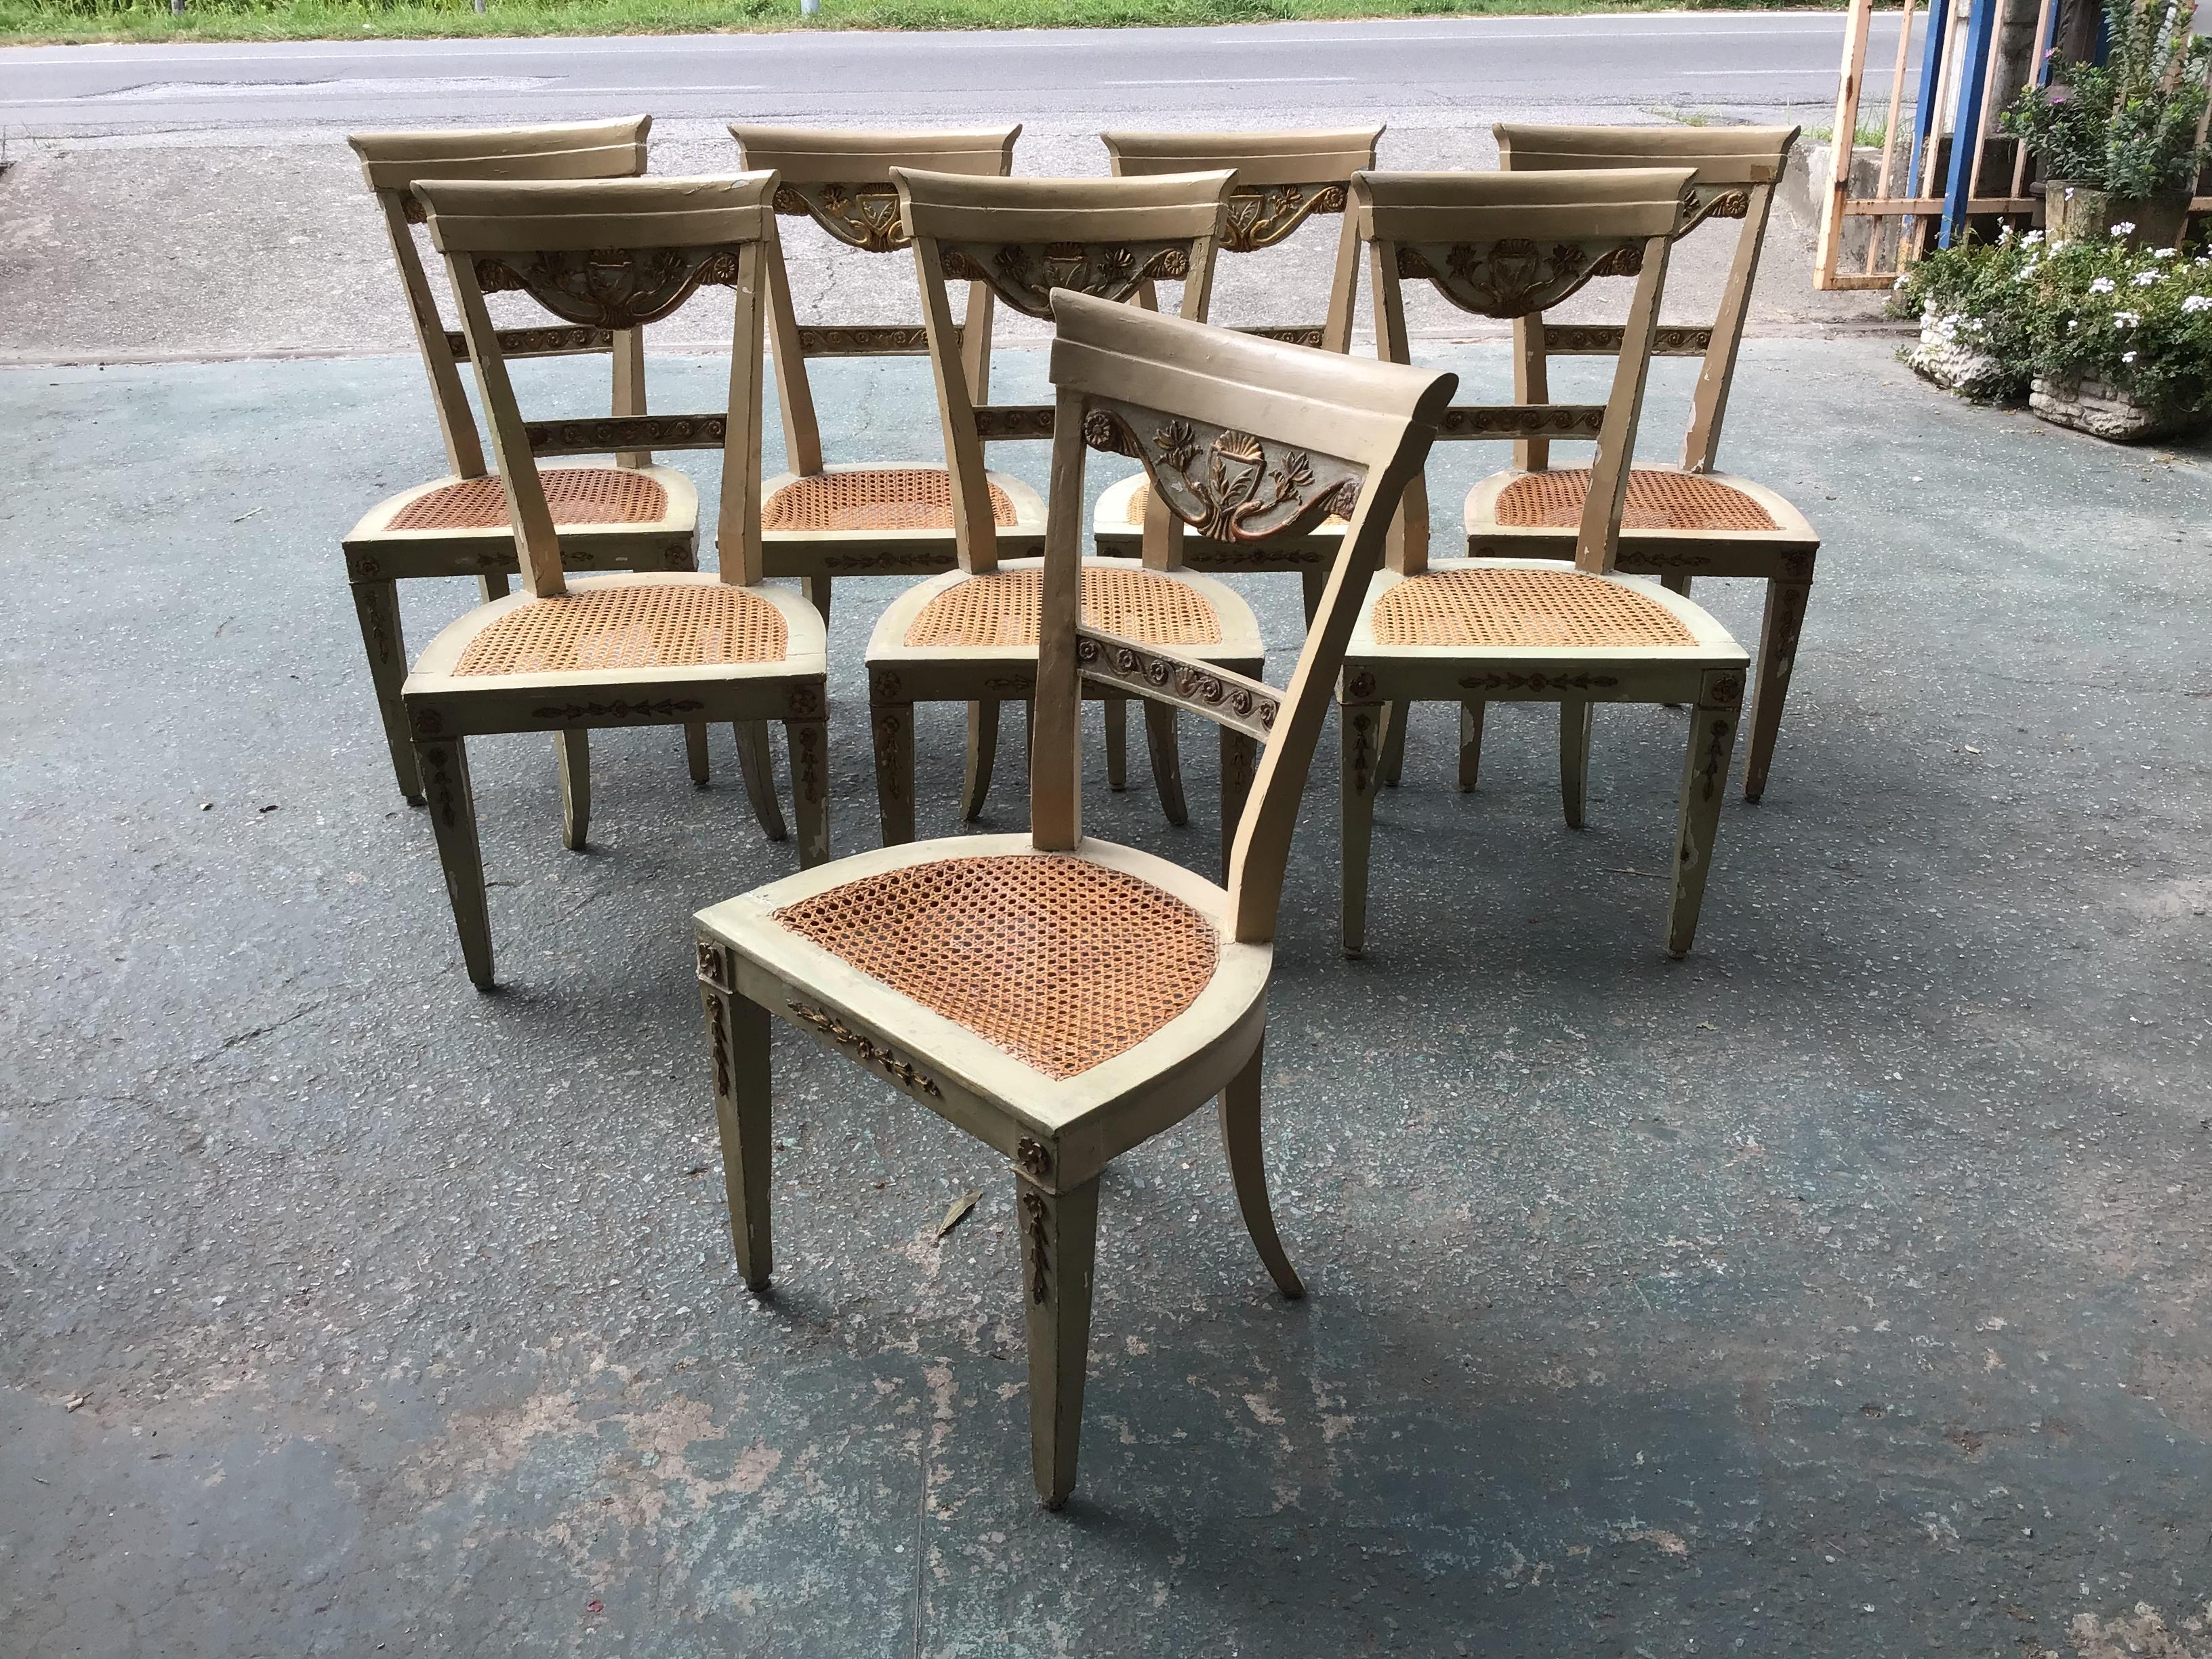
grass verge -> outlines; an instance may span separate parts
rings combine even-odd
[[[1307,20],[1573,15],[1650,11],[1779,9],[1773,0],[822,0],[818,15],[801,21],[798,0],[488,0],[481,15],[465,0],[186,0],[183,15],[173,15],[165,3],[0,0],[0,44],[452,38],[775,31],[794,29],[940,30],[1062,27],[1182,27]],[[1793,5],[1839,9],[1843,0],[1792,0]]]

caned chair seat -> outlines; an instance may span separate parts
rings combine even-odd
[[[1623,522],[1624,530],[1772,531],[1778,527],[1772,515],[1754,496],[1717,478],[1668,469],[1638,467],[1631,470]],[[1578,526],[1593,473],[1587,467],[1536,471],[1516,477],[1498,493],[1494,508],[1497,521],[1504,526],[1572,529]]]
[[[1033,567],[970,576],[936,592],[924,604],[905,631],[903,643],[910,647],[1036,647],[1038,640],[1042,572]],[[1188,583],[1150,570],[1091,566],[1082,572],[1083,618],[1088,625],[1154,643],[1218,644],[1223,637],[1220,621],[1206,596]]]
[[[797,477],[769,493],[763,506],[764,531],[885,530],[952,530],[951,481],[947,469],[921,467],[857,467]],[[988,487],[994,521],[1003,528],[1018,523],[1014,502],[1001,482],[994,481]]]
[[[667,515],[668,492],[659,481],[644,470],[607,467],[548,469],[540,474],[553,521],[557,526],[594,524],[642,525],[658,522]],[[509,529],[503,486],[497,477],[488,475],[432,487],[428,493],[412,495],[394,513],[386,527],[392,530]]]
[[[1380,593],[1370,616],[1373,638],[1382,646],[1481,647],[1693,647],[1697,639],[1673,611],[1630,584],[1567,568],[1476,567],[1437,568],[1396,581]]]

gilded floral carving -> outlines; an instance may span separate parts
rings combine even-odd
[[[786,216],[809,216],[830,234],[847,244],[871,252],[895,252],[909,245],[900,218],[896,187],[889,184],[850,185],[830,182],[781,183],[773,198],[774,210]]]
[[[1056,289],[1071,289],[1117,302],[1130,298],[1146,281],[1184,279],[1189,275],[1189,244],[1181,241],[1097,244],[1076,242],[983,244],[951,243],[942,248],[939,264],[945,278],[986,283],[1011,305],[1030,316],[1048,317],[1050,294]]]
[[[1306,219],[1316,214],[1342,213],[1346,202],[1345,185],[1333,183],[1320,185],[1296,184],[1231,189],[1222,244],[1228,252],[1248,252],[1270,246],[1284,240]]]
[[[1642,271],[1642,241],[1560,242],[1546,250],[1533,240],[1510,238],[1487,243],[1437,246],[1401,244],[1396,255],[1400,277],[1428,280],[1451,302],[1467,311],[1498,319],[1530,315],[1566,299],[1598,276],[1632,276]]]
[[[1175,515],[1202,536],[1220,542],[1253,542],[1309,530],[1330,515],[1349,518],[1358,499],[1363,471],[1348,462],[1290,448],[1246,432],[1207,427],[1132,405],[1101,404],[1095,404],[1084,422],[1085,443],[1142,460],[1157,495]]]
[[[560,251],[478,258],[474,265],[477,283],[484,292],[525,291],[548,310],[570,322],[611,331],[654,322],[672,313],[702,285],[735,283],[738,275],[738,255],[735,248],[689,247]]]

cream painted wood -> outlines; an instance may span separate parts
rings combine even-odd
[[[1732,222],[1739,226],[1727,280],[1710,324],[1662,326],[1657,348],[1662,355],[1696,356],[1701,360],[1679,468],[1638,465],[1637,473],[1689,472],[1756,502],[1773,522],[1773,530],[1682,529],[1627,526],[1621,532],[1618,565],[1625,571],[1658,576],[1685,594],[1697,576],[1748,578],[1766,583],[1761,636],[1754,655],[1743,787],[1747,801],[1763,798],[1820,545],[1820,535],[1795,506],[1771,489],[1716,469],[1719,441],[1776,189],[1798,131],[1794,128],[1546,126],[1501,122],[1496,127],[1503,168],[1528,173],[1675,165],[1692,167],[1694,207],[1682,234]],[[1571,538],[1559,529],[1504,525],[1498,518],[1498,496],[1516,477],[1550,465],[1547,441],[1517,444],[1513,469],[1479,482],[1464,504],[1467,550],[1470,555],[1565,556]],[[1549,357],[1605,355],[1619,347],[1602,326],[1556,325],[1535,316],[1516,319],[1517,398],[1541,399]]]
[[[1375,577],[1346,650],[1340,685],[1341,935],[1346,955],[1364,954],[1375,800],[1416,702],[1447,702],[1461,710],[1460,787],[1473,787],[1486,702],[1500,700],[1557,702],[1562,810],[1571,828],[1583,823],[1592,705],[1621,701],[1689,704],[1693,710],[1678,822],[1666,942],[1670,955],[1685,955],[1694,939],[1748,658],[1722,626],[1683,595],[1616,569],[1629,473],[1671,246],[1699,203],[1688,167],[1455,175],[1362,173],[1352,180],[1328,336],[1338,349],[1348,343],[1361,266],[1370,270],[1378,343],[1384,356],[1401,362],[1411,354],[1402,320],[1402,283],[1425,279],[1462,309],[1519,322],[1605,276],[1634,278],[1610,389],[1603,405],[1565,405],[1541,399],[1541,374],[1519,378],[1540,400],[1445,411],[1441,436],[1517,441],[1533,432],[1571,432],[1595,441],[1592,481],[1569,546],[1575,568],[1533,558],[1429,559],[1424,504],[1412,489],[1394,529],[1388,569]],[[1411,646],[1377,638],[1375,610],[1401,583],[1447,581],[1461,571],[1520,572],[1555,581],[1565,595],[1595,579],[1670,614],[1691,638],[1689,645]],[[1541,264],[1510,257],[1516,243],[1552,250]]]
[[[1048,1508],[1063,1505],[1074,1486],[1093,1284],[1099,1175],[1111,1160],[1216,1097],[1239,1206],[1262,1261],[1285,1296],[1302,1294],[1269,1209],[1259,1127],[1262,1042],[1276,915],[1299,797],[1344,648],[1400,492],[1420,465],[1455,380],[1251,339],[1068,292],[1052,295],[1054,453],[1039,647],[1022,662],[1036,705],[1030,833],[894,844],[801,872],[699,912],[696,952],[736,1255],[748,1285],[765,1290],[772,1267],[769,1018],[773,1016],[836,1051],[1009,1159],[1028,1340],[1033,1478]],[[1186,1006],[1128,1047],[1066,1076],[1048,1073],[777,920],[784,908],[890,872],[976,858],[1071,860],[1133,878],[1191,907],[1214,933],[1216,965]],[[1267,464],[1313,475],[1282,529],[1357,490],[1350,531],[1287,692],[1223,676],[1209,663],[1082,627],[1078,599],[1085,441],[1122,447],[1177,422],[1268,446]],[[1248,744],[1266,735],[1224,885],[1152,854],[1085,836],[1081,822],[1079,712],[1085,680],[1135,689],[1217,718]],[[1170,469],[1181,438],[1139,455]],[[1008,925],[1003,915],[977,915],[977,933]],[[1178,513],[1211,505],[1178,496]]]
[[[763,274],[775,228],[766,209],[773,173],[728,179],[499,182],[448,179],[418,184],[434,245],[445,255],[487,416],[526,591],[480,605],[440,632],[406,679],[401,691],[471,980],[482,988],[493,982],[493,952],[465,743],[472,737],[532,730],[557,735],[568,842],[583,847],[592,808],[586,732],[602,727],[677,724],[695,733],[718,720],[738,725],[740,744],[757,744],[767,720],[783,720],[789,734],[800,860],[810,865],[827,859],[826,648],[820,614],[795,592],[745,585],[743,573],[757,567]],[[675,311],[708,285],[735,292],[728,404],[721,410],[681,416],[630,416],[535,425],[524,421],[483,297],[485,283],[519,288],[563,318],[581,308],[613,330],[633,331]],[[669,446],[720,449],[725,484],[718,517],[720,574],[689,572],[569,577],[548,509],[538,448],[635,450],[647,437]],[[506,672],[468,660],[471,646],[536,610],[617,592],[630,596],[643,640],[619,642],[627,665]],[[744,586],[781,618],[784,650],[775,659],[703,664],[635,662],[653,643],[654,618],[678,615],[683,588]],[[748,780],[769,777],[764,746],[754,748]],[[588,262],[589,283],[571,281],[579,262]],[[696,769],[703,758],[695,738],[688,744]]]
[[[548,126],[360,132],[349,137],[380,210],[432,394],[449,470],[446,475],[389,496],[367,511],[343,538],[343,548],[382,726],[400,793],[414,805],[424,799],[399,696],[408,662],[396,584],[403,580],[475,576],[487,601],[504,593],[518,564],[513,533],[504,522],[480,528],[392,529],[409,507],[439,489],[485,475],[485,459],[459,366],[467,356],[462,337],[447,331],[411,227],[422,216],[411,187],[419,179],[445,178],[575,179],[635,176],[645,172],[649,116]],[[647,469],[666,494],[665,512],[652,522],[559,526],[566,562],[576,569],[688,570],[696,568],[696,497],[687,477],[652,465],[650,453],[633,452],[617,456],[617,465]],[[611,413],[645,413],[639,333],[572,327],[507,331],[508,355],[538,356],[605,351],[614,358]],[[703,760],[703,731],[686,741]]]

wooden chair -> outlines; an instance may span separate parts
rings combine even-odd
[[[770,1018],[841,1052],[1011,1160],[1027,1327],[1033,1477],[1047,1507],[1062,1505],[1074,1486],[1091,1300],[1100,1173],[1108,1162],[1218,1097],[1224,1145],[1243,1217],[1264,1263],[1286,1297],[1303,1293],[1273,1224],[1262,1162],[1260,1108],[1266,994],[1289,842],[1329,690],[1401,488],[1419,467],[1455,379],[1251,338],[1060,291],[1048,301],[1060,330],[1052,356],[1054,447],[1030,835],[965,836],[884,848],[775,883],[698,913],[697,957],[736,1258],[748,1285],[764,1291],[771,1275]],[[1181,520],[1255,539],[1298,533],[1323,513],[1347,511],[1352,523],[1288,690],[1281,693],[1187,652],[1101,630],[1079,619],[1085,445],[1139,458]],[[1079,799],[1079,708],[1086,679],[1199,712],[1265,748],[1223,887],[1155,856],[1083,836]],[[1290,483],[1261,514],[1242,516],[1255,473]]]
[[[1748,658],[1719,624],[1690,601],[1649,579],[1615,572],[1628,477],[1671,241],[1690,210],[1691,170],[1680,168],[1550,173],[1362,173],[1354,178],[1340,247],[1328,343],[1343,350],[1349,338],[1363,252],[1370,263],[1379,356],[1401,363],[1410,358],[1401,283],[1425,279],[1456,307],[1497,319],[1539,314],[1601,276],[1636,278],[1609,397],[1602,405],[1533,402],[1454,407],[1443,415],[1441,439],[1594,439],[1595,455],[1571,565],[1526,558],[1429,560],[1426,491],[1418,479],[1407,489],[1388,552],[1348,646],[1342,685],[1342,935],[1348,956],[1364,951],[1370,849],[1384,705],[1440,701],[1462,704],[1470,749],[1485,700],[1552,702],[1561,705],[1560,780],[1567,823],[1583,823],[1591,704],[1599,702],[1682,702],[1695,705],[1680,802],[1666,946],[1677,957],[1691,945],[1711,852]]]
[[[1354,129],[1198,133],[1109,132],[1101,135],[1117,178],[1231,168],[1236,173],[1219,251],[1247,255],[1279,246],[1307,225],[1343,212],[1350,174],[1374,166],[1382,125]],[[1308,620],[1336,555],[1343,526],[1332,520],[1301,538],[1276,538],[1260,547],[1192,536],[1184,544],[1183,561],[1188,568],[1213,572],[1291,569],[1304,576]],[[1144,473],[1139,472],[1107,488],[1092,520],[1096,550],[1101,556],[1139,557],[1143,550],[1150,493]],[[1239,331],[1312,346],[1322,344],[1322,322],[1238,325]]]
[[[1636,465],[1631,473],[1619,554],[1622,571],[1658,575],[1672,591],[1687,595],[1693,575],[1755,578],[1765,583],[1764,618],[1753,674],[1743,786],[1747,801],[1762,798],[1790,679],[1820,543],[1819,534],[1790,501],[1766,486],[1715,470],[1722,426],[1775,191],[1797,131],[1794,128],[1569,127],[1498,124],[1495,129],[1504,168],[1515,173],[1686,165],[1695,170],[1685,233],[1711,220],[1740,222],[1729,273],[1711,326],[1660,326],[1655,353],[1702,358],[1680,466]],[[1469,554],[1571,558],[1590,470],[1550,467],[1547,439],[1518,440],[1512,468],[1479,482],[1464,505]],[[1540,403],[1547,396],[1549,358],[1609,354],[1618,349],[1618,327],[1552,323],[1537,315],[1515,319],[1516,398]],[[1386,782],[1394,782],[1402,724],[1387,740]],[[1475,756],[1464,759],[1470,783]]]
[[[866,653],[883,834],[887,845],[915,836],[914,707],[917,702],[967,702],[970,732],[962,813],[970,821],[981,811],[995,755],[999,702],[1029,700],[1035,673],[1041,569],[1036,560],[1004,560],[981,456],[985,442],[1053,436],[1050,406],[991,405],[972,393],[950,316],[947,279],[988,283],[1001,301],[1032,316],[1047,317],[1051,294],[1073,289],[1120,301],[1135,299],[1153,279],[1182,281],[1183,316],[1203,320],[1231,174],[1222,172],[1139,179],[991,179],[892,168],[904,220],[913,237],[950,465],[959,569],[908,588],[879,617]],[[1153,643],[1178,645],[1241,673],[1261,672],[1265,648],[1249,605],[1223,582],[1180,570],[1181,534],[1162,536],[1155,563],[1135,568],[1122,561],[1091,561],[1085,568],[1085,602],[1095,620]],[[1186,823],[1171,708],[1146,705],[1155,779],[1171,822]],[[1249,781],[1231,734],[1224,734],[1224,844]],[[1270,482],[1252,477],[1253,498],[1237,511],[1257,510]]]
[[[805,361],[811,358],[927,356],[930,345],[923,325],[881,323],[799,324],[785,267],[771,269],[768,319],[789,469],[764,485],[763,568],[769,576],[799,576],[827,622],[836,577],[937,574],[957,568],[950,471],[941,459],[826,465]],[[896,166],[991,178],[1006,175],[1021,126],[950,131],[811,129],[743,125],[730,126],[745,167],[775,169],[780,180],[774,204],[780,216],[807,217],[838,242],[866,254],[905,254],[910,246],[890,171]],[[1027,556],[1042,551],[1045,509],[1035,490],[1010,475],[992,472],[987,476],[999,533]],[[970,283],[965,319],[952,329],[972,396],[987,398],[994,301],[989,283]]]
[[[437,635],[405,682],[403,695],[469,974],[479,988],[492,984],[493,955],[465,739],[502,732],[553,731],[562,746],[567,845],[583,846],[590,812],[587,732],[595,728],[720,721],[787,722],[802,865],[827,858],[825,635],[820,616],[797,592],[760,586],[759,499],[764,273],[778,258],[769,173],[726,179],[627,179],[585,183],[422,181],[432,244],[445,256],[491,433],[526,592],[479,606]],[[501,337],[489,319],[486,292],[523,291],[556,315],[586,326],[630,331],[672,314],[707,285],[736,291],[727,408],[710,413],[525,422],[510,380]],[[724,476],[717,530],[721,573],[635,574],[567,581],[539,457],[629,450],[645,446],[720,450]]]
[[[396,780],[411,805],[423,799],[400,695],[408,660],[396,586],[398,580],[476,575],[487,602],[505,593],[518,558],[499,482],[489,474],[459,368],[470,356],[464,333],[446,330],[411,229],[424,216],[412,185],[429,179],[578,179],[635,176],[646,171],[648,115],[603,122],[566,125],[355,133],[349,137],[381,210],[420,354],[428,374],[448,461],[448,475],[404,490],[370,508],[343,539],[347,568]],[[544,474],[548,505],[570,568],[696,570],[697,501],[691,483],[680,471],[653,466],[650,453],[633,450],[616,456],[617,465],[549,468]],[[642,415],[646,409],[641,332],[566,323],[499,331],[510,359],[605,352],[612,357],[612,414]],[[704,784],[708,766],[704,726],[685,728],[694,779]]]

